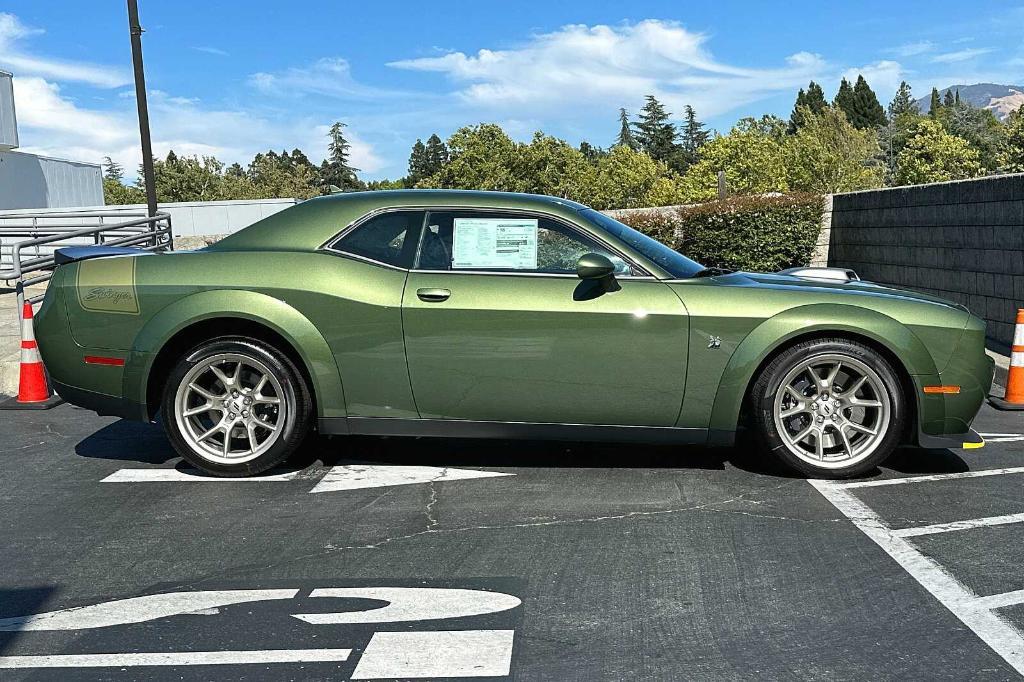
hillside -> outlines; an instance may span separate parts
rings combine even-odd
[[[940,90],[940,96],[944,96],[947,91],[959,92],[960,100],[981,108],[989,108],[1001,120],[1005,120],[1009,113],[1024,105],[1024,85],[1003,85],[987,83],[969,85],[953,85]],[[922,112],[927,112],[929,108],[931,94],[916,100]]]

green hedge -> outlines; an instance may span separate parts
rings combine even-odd
[[[772,272],[809,263],[819,236],[824,206],[821,195],[805,194],[735,197],[687,207],[655,210],[621,216],[620,220],[707,266],[761,272]]]

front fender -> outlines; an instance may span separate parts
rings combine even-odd
[[[791,308],[765,320],[751,331],[736,348],[721,378],[715,398],[710,424],[713,433],[731,433],[735,431],[745,395],[757,369],[768,356],[794,339],[810,334],[847,333],[865,337],[890,350],[910,375],[938,375],[932,356],[921,340],[907,327],[889,316],[870,309],[843,304],[821,303]]]
[[[323,335],[302,313],[284,301],[261,293],[245,290],[207,290],[187,296],[169,304],[148,320],[136,336],[126,361],[124,377],[124,395],[145,404],[151,369],[159,352],[175,334],[194,324],[216,318],[244,319],[264,325],[282,336],[299,354],[311,378],[320,417],[346,417],[344,395],[337,363]]]

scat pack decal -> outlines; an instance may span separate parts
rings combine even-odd
[[[139,308],[135,282],[135,257],[123,257],[121,258],[104,258],[81,261],[78,268],[77,291],[79,302],[84,310],[99,312],[139,315]]]

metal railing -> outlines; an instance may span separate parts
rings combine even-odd
[[[25,287],[48,282],[55,267],[55,253],[58,248],[73,246],[110,246],[133,247],[149,251],[162,251],[172,248],[172,234],[170,214],[161,211],[151,218],[144,212],[93,211],[85,212],[60,212],[0,214],[0,280],[14,283],[19,319],[26,300],[33,304],[41,300],[42,295],[25,298]]]

